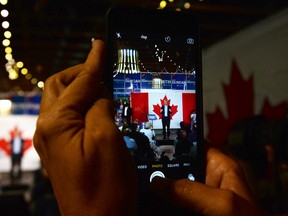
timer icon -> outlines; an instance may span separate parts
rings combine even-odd
[[[171,41],[171,37],[170,36],[166,36],[165,39],[166,42],[170,42]]]

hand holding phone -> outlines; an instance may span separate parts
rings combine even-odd
[[[194,17],[189,13],[183,13],[172,11],[153,10],[126,8],[114,8],[108,13],[107,32],[108,58],[107,71],[105,75],[105,81],[113,95],[114,101],[115,122],[122,133],[127,145],[135,162],[138,175],[140,206],[144,207],[146,202],[150,198],[149,189],[150,182],[157,176],[170,179],[188,179],[192,181],[204,182],[205,172],[203,134],[202,105],[202,81],[200,44],[198,26]],[[151,127],[155,133],[155,139],[150,141]],[[192,122],[192,113],[194,118]]]
[[[100,83],[105,61],[105,44],[98,40],[93,43],[93,47],[84,63],[66,69],[52,76],[46,81],[41,103],[41,107],[33,142],[51,182],[62,215],[134,215],[136,203],[136,175],[132,160],[127,150],[121,135],[111,117],[112,103],[106,88]]]
[[[66,69],[46,80],[37,127],[34,137],[34,144],[48,173],[51,182],[62,214],[73,215],[103,215],[135,215],[135,181],[135,168],[121,135],[111,118],[111,102],[106,93],[106,89],[100,84],[103,67],[104,43],[96,41],[85,63]],[[238,164],[217,150],[209,148],[207,152],[207,166],[206,185],[189,179],[175,180],[172,174],[169,178],[164,178],[160,181],[154,178],[152,192],[158,192],[159,198],[150,192],[151,197],[147,197],[152,205],[157,207],[158,212],[150,211],[151,215],[171,215],[170,207],[177,206],[181,208],[173,215],[187,215],[182,213],[186,210],[209,215],[219,214],[224,215],[264,215],[255,203],[248,187],[241,169]],[[139,216],[143,214],[149,206],[139,205]],[[156,165],[166,165],[162,163],[150,163]],[[174,163],[166,162],[167,166]],[[140,140],[144,137],[140,134]],[[144,183],[148,180],[143,178]]]

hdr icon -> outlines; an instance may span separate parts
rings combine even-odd
[[[194,44],[194,39],[192,38],[187,38],[187,44]]]

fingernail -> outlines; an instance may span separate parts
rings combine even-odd
[[[95,40],[95,39],[96,38],[91,38],[91,42],[92,48]]]

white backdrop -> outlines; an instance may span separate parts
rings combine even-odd
[[[9,115],[7,116],[0,116],[0,139],[4,139],[8,144],[11,140],[10,133],[16,126],[22,133],[22,139],[32,139],[36,126],[37,116],[29,115]],[[22,161],[22,166],[23,171],[39,169],[40,165],[40,159],[33,146],[28,149],[24,154]],[[6,172],[10,171],[11,164],[11,160],[9,155],[4,151],[0,147],[0,172]]]
[[[213,46],[203,52],[203,73],[204,105],[204,113],[211,113],[215,112],[217,105],[227,119],[227,107],[226,100],[223,89],[223,84],[227,85],[230,81],[232,59],[235,60],[241,72],[244,79],[247,80],[252,74],[254,77],[254,113],[259,114],[263,105],[265,98],[269,100],[272,105],[276,105],[284,101],[288,102],[288,13],[288,8],[264,20]],[[207,119],[204,115],[205,121],[205,135],[209,129],[207,125]]]

